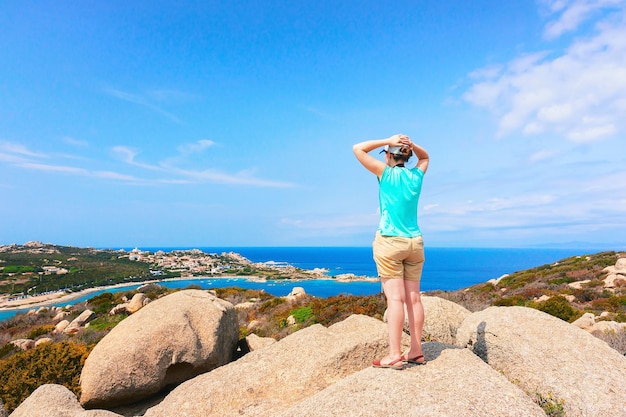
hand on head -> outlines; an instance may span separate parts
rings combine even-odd
[[[409,137],[409,136],[402,134],[397,134],[390,137],[391,141],[390,146],[406,146],[410,147],[412,143]]]

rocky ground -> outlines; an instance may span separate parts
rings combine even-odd
[[[241,388],[252,401],[228,410],[217,404],[215,410],[244,415],[334,415],[333,410],[344,409],[344,415],[412,415],[419,411],[432,415],[448,415],[459,407],[469,407],[463,415],[479,415],[491,406],[491,415],[534,415],[536,406],[555,415],[599,415],[609,409],[581,404],[584,390],[607,391],[608,398],[593,398],[613,406],[611,378],[625,379],[626,332],[623,327],[626,310],[626,255],[609,252],[574,258],[520,272],[455,292],[435,292],[424,295],[426,318],[424,334],[426,357],[437,366],[407,372],[407,385],[414,378],[447,381],[449,393],[457,385],[468,397],[454,406],[430,387],[423,386],[426,397],[398,408],[409,414],[393,414],[394,393],[383,401],[375,402],[386,381],[368,365],[386,349],[383,300],[382,296],[312,298],[296,287],[288,297],[273,297],[265,292],[227,288],[212,292],[190,289],[175,293],[153,283],[137,291],[102,295],[67,309],[38,309],[0,324],[0,398],[10,411],[23,404],[13,415],[62,415],[60,409],[48,414],[38,414],[34,411],[44,402],[53,400],[74,411],[67,415],[152,416],[165,415],[194,399],[192,415],[212,415],[206,409],[207,399],[197,394],[208,389],[201,381],[210,380],[229,391],[219,395],[231,402]],[[517,414],[501,409],[497,402],[486,401],[484,391],[492,388],[506,393],[518,406]],[[144,378],[147,387],[127,389],[125,371],[134,375],[133,381],[141,381],[137,373],[149,363],[170,364],[150,371]],[[347,405],[330,400],[338,395],[352,395],[369,408],[367,413],[349,414]],[[198,330],[215,314],[214,325],[228,340],[220,342]],[[155,402],[148,397],[165,392],[184,381],[173,398]],[[234,374],[250,375],[253,371],[261,380],[232,385]],[[532,379],[534,365],[538,376],[552,368],[549,381]],[[188,302],[171,298],[190,291],[198,291]],[[167,359],[149,356],[153,349],[175,355]],[[476,375],[483,375],[477,391],[467,391]],[[167,341],[193,341],[194,350]],[[111,369],[123,369],[119,382],[114,382]],[[147,399],[139,405],[127,405],[129,397]],[[344,346],[342,341],[353,331],[356,338]],[[282,377],[273,383],[267,378],[276,371]],[[298,370],[297,376],[287,376],[291,366]],[[590,380],[589,385],[580,385],[576,378]],[[102,408],[98,411],[85,411],[84,406]],[[581,345],[590,357],[581,358]],[[268,365],[259,367],[259,354]],[[354,319],[350,316],[367,317],[375,321]],[[563,381],[561,386],[550,385],[555,381]],[[500,376],[490,376],[495,368]],[[268,391],[267,384],[277,386]]]

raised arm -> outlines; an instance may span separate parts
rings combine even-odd
[[[386,166],[386,163],[379,160],[369,154],[369,152],[386,145],[393,146],[400,146],[403,138],[409,139],[406,136],[397,134],[385,139],[380,139],[364,141],[356,144],[353,147],[353,151],[356,157],[363,166],[378,177],[381,176]]]
[[[416,166],[421,169],[425,174],[429,164],[429,156],[426,150],[422,147],[414,143],[410,142],[409,145],[413,151],[414,154],[418,159]]]

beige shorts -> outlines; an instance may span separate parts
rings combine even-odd
[[[377,231],[373,244],[373,252],[378,274],[380,278],[394,278],[415,281],[420,281],[425,258],[424,253],[424,246],[422,236],[411,238],[391,236],[382,236]]]

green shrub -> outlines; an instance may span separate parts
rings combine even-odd
[[[114,300],[113,294],[109,292],[105,292],[88,300],[87,302],[90,306],[91,310],[98,314],[105,314],[109,311],[117,304]]]
[[[523,298],[519,296],[512,296],[510,297],[506,297],[496,300],[491,304],[494,306],[525,306],[527,301]]]
[[[1,347],[0,348],[0,360],[7,356],[20,350],[18,347],[11,343],[7,343]]]
[[[495,286],[491,283],[487,283],[485,284],[481,284],[470,287],[470,291],[477,294],[488,294],[496,292],[496,290]]]
[[[561,319],[569,322],[574,320],[582,315],[582,313],[570,305],[565,297],[559,295],[552,297],[544,302],[538,303],[536,308],[551,315]]]
[[[202,290],[202,287],[199,285],[195,284],[191,284],[187,286],[183,289],[186,290],[191,289]],[[132,298],[132,294],[130,297],[126,297],[128,298]]]
[[[313,315],[311,306],[306,306],[296,309],[292,310],[290,313],[291,316],[293,316],[297,323],[303,323],[310,319]]]
[[[566,416],[564,408],[564,400],[560,399],[555,399],[550,392],[545,396],[537,392],[535,396],[535,401],[543,410],[545,412],[547,417],[564,417]]]
[[[81,345],[70,342],[63,342],[59,343],[46,343],[24,352],[19,352],[0,362],[0,395],[8,411],[11,412],[37,388],[45,384],[59,384],[65,386],[77,395],[81,394],[79,380],[83,365],[91,349],[85,345]]]
[[[47,334],[51,332],[55,329],[55,325],[44,325],[46,326],[42,326],[32,329],[27,336],[28,339],[34,339],[38,337],[39,336]]]
[[[386,306],[386,302],[382,294],[370,296],[338,296],[326,298],[316,298],[312,300],[311,305],[315,321],[325,326],[329,326],[343,320],[353,314],[360,314],[382,319]]]
[[[510,289],[514,289],[519,288],[526,285],[531,282],[535,281],[537,278],[533,273],[524,271],[526,272],[521,272],[512,274],[501,279],[498,284],[499,287],[507,287]]]
[[[283,304],[286,302],[283,298],[277,297],[272,299],[271,299],[264,302],[259,309],[260,312],[263,313],[267,312],[272,309],[279,305]]]
[[[602,280],[591,280],[583,285],[584,288],[593,288],[600,287],[604,285],[604,281]]]
[[[127,314],[117,314],[112,316],[106,315],[97,318],[91,321],[88,328],[95,331],[106,331],[110,330],[114,327],[120,322],[128,316]]]
[[[563,277],[559,278],[546,281],[550,284],[555,285],[567,284],[575,281],[575,279],[571,277]]]

